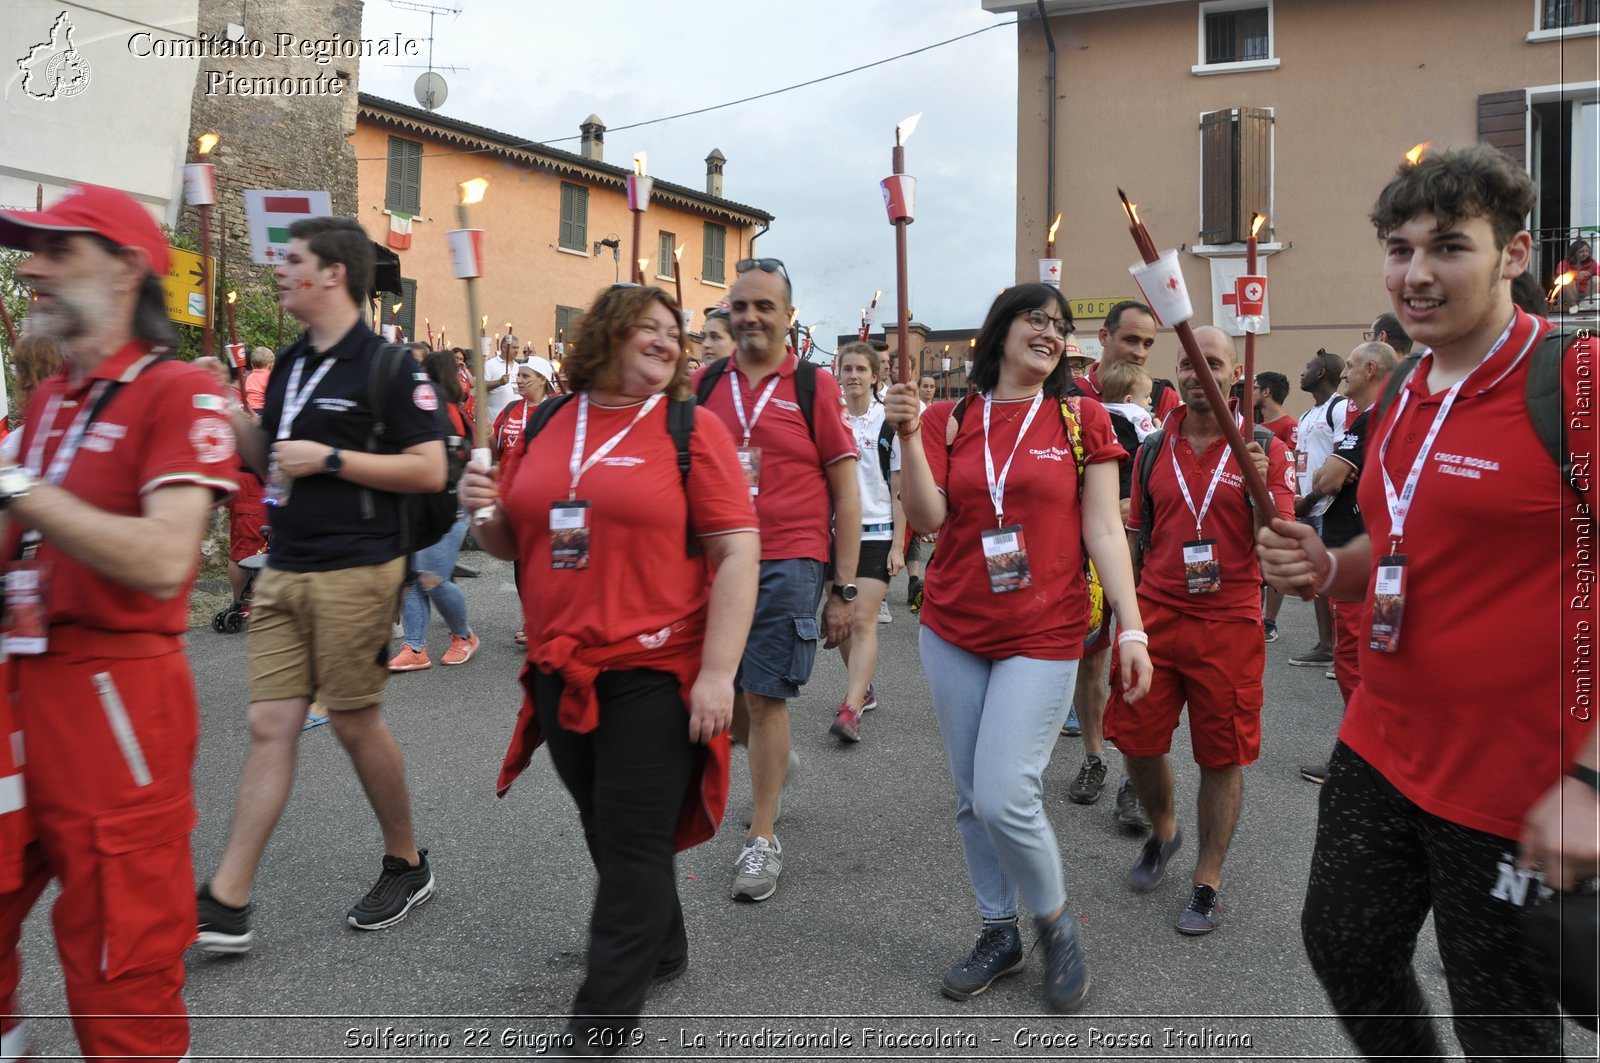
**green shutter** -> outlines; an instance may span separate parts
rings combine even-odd
[[[704,226],[704,243],[702,277],[704,281],[721,284],[725,282],[725,251],[726,229],[723,225],[707,222]]]
[[[387,210],[414,215],[420,212],[420,189],[422,144],[391,136],[388,141],[388,165],[387,169],[385,205]]]
[[[561,189],[560,223],[558,241],[559,246],[566,249],[587,252],[587,206],[588,190],[581,186],[563,183]]]

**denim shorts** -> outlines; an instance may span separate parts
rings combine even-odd
[[[820,631],[816,613],[821,601],[826,566],[819,560],[800,558],[761,561],[759,587],[754,617],[736,681],[737,688],[759,695],[787,700],[797,697],[813,670]]]

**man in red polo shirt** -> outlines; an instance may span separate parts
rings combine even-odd
[[[831,374],[816,372],[811,428],[799,404],[795,381],[797,360],[784,341],[793,301],[789,278],[778,259],[741,259],[730,294],[735,350],[704,404],[707,412],[722,418],[732,432],[754,498],[761,531],[761,575],[756,611],[737,679],[733,738],[747,746],[753,798],[751,823],[737,863],[732,897],[754,903],[775,893],[784,853],[774,831],[783,786],[792,767],[788,701],[797,696],[813,670],[818,634],[816,612],[826,582],[834,584],[823,614],[829,648],[849,636],[860,530],[860,501],[855,470],[856,444],[844,418],[840,388]],[[835,530],[829,572],[830,526]]]
[[[1537,197],[1532,181],[1496,148],[1477,146],[1432,154],[1399,168],[1370,215],[1385,246],[1384,281],[1400,324],[1426,351],[1372,423],[1358,497],[1368,533],[1330,552],[1308,527],[1279,520],[1257,534],[1265,575],[1286,591],[1310,586],[1340,598],[1363,598],[1372,614],[1360,652],[1361,681],[1349,703],[1324,788],[1301,928],[1311,964],[1358,1050],[1371,1057],[1428,1058],[1442,1053],[1411,963],[1417,936],[1431,909],[1458,1039],[1467,1058],[1560,1058],[1563,1029],[1541,973],[1525,957],[1520,923],[1538,875],[1564,889],[1599,872],[1596,733],[1591,710],[1568,698],[1563,683],[1577,620],[1592,630],[1592,603],[1569,615],[1562,575],[1582,570],[1580,542],[1592,544],[1594,492],[1589,470],[1596,440],[1592,408],[1576,405],[1581,375],[1593,376],[1595,339],[1574,342],[1562,355],[1560,379],[1573,476],[1568,482],[1531,425],[1527,388],[1530,360],[1547,325],[1512,306],[1512,281],[1530,267],[1533,241],[1522,225]]]
[[[161,281],[169,262],[165,239],[147,211],[127,194],[80,184],[44,212],[0,212],[0,243],[32,251],[17,272],[33,289],[28,331],[60,341],[67,366],[34,391],[25,422],[20,464],[0,471],[0,541],[4,541],[12,696],[26,740],[25,786],[38,838],[25,852],[22,885],[0,896],[0,1014],[15,1016],[20,925],[51,878],[60,882],[53,920],[77,1039],[86,1058],[187,1059],[189,1032],[182,995],[185,950],[195,936],[189,834],[195,822],[191,777],[199,731],[196,695],[183,649],[189,596],[211,507],[234,491],[235,441],[216,382],[204,370],[164,356],[178,341],[166,317]],[[0,1056],[26,1056],[27,1033],[9,1024],[0,1038]]]
[[[1153,311],[1145,304],[1131,300],[1122,300],[1112,306],[1102,324],[1098,336],[1102,349],[1100,362],[1090,366],[1087,373],[1074,379],[1075,393],[1104,401],[1099,381],[1098,368],[1129,360],[1142,367],[1146,365],[1154,345],[1158,326]],[[1158,424],[1184,401],[1170,381],[1157,378],[1152,395],[1154,420]]]
[[[1113,689],[1106,715],[1106,733],[1118,746],[1152,824],[1151,835],[1126,879],[1131,890],[1146,892],[1157,888],[1182,840],[1174,809],[1173,779],[1166,759],[1181,712],[1187,703],[1194,759],[1202,771],[1198,799],[1199,847],[1190,900],[1175,924],[1182,934],[1206,934],[1220,926],[1223,910],[1217,899],[1222,869],[1242,799],[1242,766],[1254,762],[1259,752],[1265,654],[1259,600],[1260,571],[1253,550],[1254,509],[1219,420],[1232,412],[1212,410],[1188,355],[1178,361],[1177,380],[1185,403],[1165,423],[1148,485],[1154,511],[1138,586],[1140,608],[1149,636],[1154,676],[1148,696],[1131,704]],[[1241,374],[1231,339],[1219,329],[1205,325],[1194,331],[1207,367],[1224,395]],[[1273,437],[1268,454],[1257,457],[1282,516],[1293,516],[1293,466],[1286,447]],[[1130,504],[1129,532],[1136,559],[1144,515],[1144,489],[1135,476]]]

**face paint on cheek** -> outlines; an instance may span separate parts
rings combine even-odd
[[[315,287],[314,282],[307,280],[304,280],[297,282],[296,287],[303,290],[307,289],[311,289]]]

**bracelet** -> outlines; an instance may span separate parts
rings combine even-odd
[[[914,430],[907,432],[896,429],[897,436],[902,439],[908,439],[917,434],[921,431],[920,421],[918,421]]]
[[[1146,632],[1141,630],[1125,630],[1120,632],[1117,637],[1117,642],[1119,646],[1125,642],[1136,642],[1148,646],[1149,642],[1148,636]]]
[[[1568,772],[1569,776],[1586,784],[1600,794],[1600,773],[1594,769],[1580,763],[1574,763]]]
[[[1314,584],[1313,589],[1318,594],[1326,593],[1332,585],[1338,570],[1339,562],[1338,555],[1330,552],[1328,556],[1330,564],[1326,577]]]

